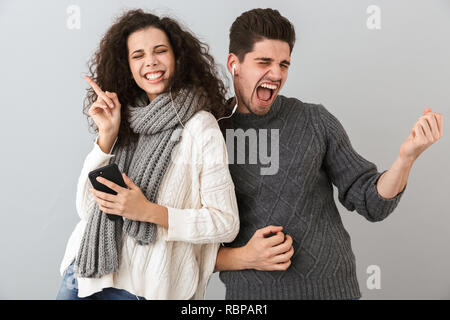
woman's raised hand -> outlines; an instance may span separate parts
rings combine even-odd
[[[99,134],[115,138],[118,134],[120,125],[121,117],[121,105],[118,98],[116,93],[106,91],[105,93],[90,77],[86,76],[85,77],[86,80],[98,96],[97,99],[88,110],[88,114],[90,115],[97,126],[99,130]]]

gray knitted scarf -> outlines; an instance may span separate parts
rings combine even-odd
[[[172,151],[177,142],[181,127],[178,116],[184,125],[192,116],[203,101],[203,96],[191,90],[182,90],[175,96],[172,107],[170,94],[160,94],[147,106],[144,98],[138,99],[135,106],[128,106],[130,128],[140,137],[138,142],[133,142],[126,146],[120,146],[116,144],[112,152],[114,156],[109,163],[116,163],[121,171],[125,173],[135,184],[139,186],[149,201],[156,203],[158,190],[169,163]],[[119,267],[122,237],[123,233],[134,238],[139,245],[147,245],[153,242],[156,235],[156,226],[152,223],[136,221],[125,219],[110,220],[99,208],[96,202],[89,217],[75,262],[74,271],[78,277],[97,278],[117,271]]]

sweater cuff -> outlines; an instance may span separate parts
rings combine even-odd
[[[87,156],[84,162],[83,170],[87,170],[87,172],[100,167],[108,163],[114,156],[113,154],[107,154],[103,152],[97,143],[98,137],[95,140],[93,149],[91,151]]]
[[[385,198],[378,193],[377,187],[377,183],[382,174],[383,174],[388,170],[385,170],[375,176],[370,184],[366,197],[367,205],[370,216],[375,217],[380,217],[375,220],[379,221],[387,217],[397,206],[406,188],[407,184],[405,186],[402,191],[398,193],[395,197],[389,199]]]
[[[111,157],[115,155],[111,154],[112,150],[113,150],[116,143],[118,139],[118,137],[117,136],[113,144],[109,153],[108,154],[104,152],[101,149],[98,144],[99,135],[96,136],[94,143],[94,149],[96,149],[96,152],[99,153],[100,153],[105,156],[109,156]]]
[[[170,207],[167,207],[168,211],[168,232],[166,241],[179,241],[185,238],[189,237],[188,230],[186,226],[187,221],[185,221],[188,216],[187,214],[182,212],[184,210]]]

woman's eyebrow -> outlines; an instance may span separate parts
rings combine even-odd
[[[134,51],[129,55],[133,55],[135,53],[145,52],[144,51],[143,49],[139,49]]]
[[[144,52],[144,49],[138,49],[134,51],[129,55],[133,55],[135,53],[139,53]],[[153,47],[154,51],[155,50],[160,47],[166,47],[168,46],[164,44],[160,44]]]
[[[153,48],[154,50],[159,48],[160,47],[167,47],[167,45],[161,44],[158,45],[153,47],[155,48]]]

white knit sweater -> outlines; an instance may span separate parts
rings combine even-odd
[[[132,237],[123,236],[121,260],[118,272],[98,278],[78,278],[79,297],[86,297],[107,287],[120,288],[147,299],[203,299],[210,276],[213,272],[217,253],[220,243],[233,241],[239,231],[239,219],[234,187],[229,171],[226,145],[215,118],[207,111],[199,111],[186,123],[179,142],[173,150],[172,158],[159,189],[157,200],[158,204],[168,207],[169,229],[157,226],[156,240],[151,245],[139,246]],[[93,149],[86,157],[77,185],[76,208],[81,219],[75,228],[68,242],[60,268],[61,277],[76,256],[88,219],[95,201],[88,189],[92,186],[88,178],[88,172],[107,164],[113,155],[102,152],[97,143],[98,136]]]

